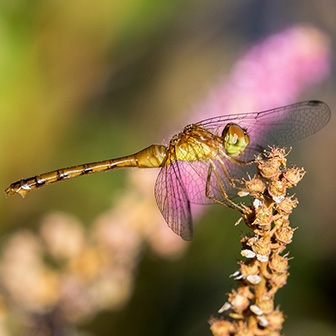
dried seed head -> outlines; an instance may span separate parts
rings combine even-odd
[[[287,244],[291,243],[294,231],[294,229],[288,226],[282,226],[275,232],[275,236],[276,238],[280,243]]]
[[[254,177],[250,180],[245,182],[245,184],[247,191],[252,195],[261,194],[265,191],[265,187],[266,188],[264,183],[261,179],[257,177]]]
[[[242,217],[247,226],[252,230],[241,238],[242,248],[241,255],[247,258],[244,262],[239,262],[239,271],[233,275],[238,284],[238,289],[229,294],[228,300],[220,310],[231,320],[221,325],[221,332],[216,333],[212,328],[214,335],[219,336],[244,335],[265,335],[280,336],[280,332],[284,318],[281,312],[274,310],[274,296],[278,289],[286,285],[288,274],[288,255],[283,255],[286,245],[292,241],[294,230],[290,227],[289,216],[298,203],[297,198],[286,196],[287,188],[292,187],[297,184],[304,175],[303,169],[294,168],[286,169],[285,150],[272,149],[270,153],[256,157],[259,174],[247,181],[241,182],[241,195],[248,193],[254,198],[252,206],[242,208]]]
[[[287,272],[285,273],[274,273],[270,279],[270,283],[273,287],[280,288],[286,285],[288,276],[290,274]]]
[[[284,318],[282,312],[278,310],[274,310],[274,311],[269,314],[268,314],[267,318],[269,325],[269,327],[271,327],[275,330],[280,330],[284,321]]]
[[[268,256],[270,254],[271,250],[271,249],[268,237],[261,237],[261,238],[254,242],[253,246],[252,244],[252,249],[256,254],[264,256]]]
[[[267,179],[269,179],[273,178],[281,174],[280,166],[281,166],[278,161],[262,161],[258,162],[258,170],[263,177]]]
[[[268,297],[266,296],[260,301],[258,301],[258,307],[262,310],[264,314],[268,314],[272,312],[274,308],[274,301],[272,297]]]
[[[210,328],[214,336],[228,336],[232,335],[235,331],[235,327],[234,326],[231,322],[222,320],[215,320],[217,321],[212,321],[211,326]]]
[[[261,205],[256,208],[255,209],[255,219],[253,223],[255,225],[263,226],[267,226],[270,225],[273,219],[273,212],[272,208],[267,206],[263,203]]]
[[[274,271],[280,273],[287,273],[288,267],[288,258],[275,254],[271,259],[269,265],[270,268]]]
[[[245,263],[241,262],[240,263],[240,272],[245,278],[248,276],[253,275],[257,275],[259,272],[259,265],[257,262],[253,262],[247,265]]]
[[[236,292],[234,292],[229,294],[228,301],[231,305],[233,310],[237,312],[241,312],[245,310],[249,305],[249,299],[244,295],[239,294]]]
[[[285,182],[281,180],[277,180],[270,184],[268,188],[268,191],[271,197],[277,202],[285,197],[286,193],[286,184]]]
[[[290,197],[285,197],[281,202],[276,204],[276,209],[281,213],[291,214],[292,210],[297,206],[298,202],[298,200],[294,198],[294,199]]]
[[[306,173],[304,169],[302,168],[293,167],[291,168],[286,170],[283,174],[284,177],[287,183],[286,184],[287,188],[291,188],[297,185],[298,181],[299,183],[303,177]]]
[[[270,152],[266,154],[267,158],[266,160],[264,156],[259,156],[256,160],[258,163],[258,169],[261,175],[267,179],[269,179],[277,176],[281,174],[281,168],[285,166],[287,161],[285,157],[287,155],[286,154],[284,149],[272,148]]]
[[[282,215],[278,217],[279,218],[274,219],[274,223],[275,227],[279,227],[277,228],[284,227],[288,227],[290,224],[288,217],[289,216],[284,216]]]

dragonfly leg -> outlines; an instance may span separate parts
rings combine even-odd
[[[225,188],[221,180],[216,167],[213,163],[211,163],[208,172],[207,180],[206,185],[206,197],[214,202],[242,212],[243,212],[244,208],[243,206],[232,201],[227,194],[225,190]],[[220,190],[220,192],[223,198],[223,200],[221,200],[211,195],[210,192],[211,181],[210,181],[212,173],[213,174],[214,174],[218,186]],[[231,184],[231,180],[225,166],[224,167],[224,172]]]
[[[246,191],[245,184],[245,180],[243,177],[242,179],[232,178],[228,172],[224,162],[223,161],[219,156],[218,160],[225,175],[232,186],[233,188],[238,190],[239,191]],[[250,166],[257,163],[256,159],[255,159],[248,161],[244,161],[225,155],[226,159],[233,163],[237,165],[244,166]],[[251,178],[250,177],[250,176],[247,172],[247,177]]]

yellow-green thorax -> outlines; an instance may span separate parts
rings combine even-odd
[[[170,142],[169,151],[166,162],[163,164],[168,165],[177,160],[193,162],[194,161],[200,161],[207,160],[218,155],[218,150],[222,145],[221,137],[216,136],[204,128],[195,124],[193,125],[189,125],[185,128],[183,132],[174,136]]]
[[[233,123],[228,123],[224,129],[221,136],[212,133],[200,125],[195,124],[187,126],[182,133],[175,135],[170,142],[165,161],[162,164],[162,166],[168,165],[178,160],[191,162],[196,161],[205,161],[210,159],[214,159],[221,153],[225,152],[225,154],[231,157],[236,157],[242,154],[248,145],[249,143],[249,138],[245,130],[238,125]]]

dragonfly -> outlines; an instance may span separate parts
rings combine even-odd
[[[54,183],[89,174],[120,168],[130,167],[145,168],[161,168],[155,184],[154,193],[158,207],[169,227],[184,240],[191,240],[193,236],[193,229],[191,213],[191,203],[199,204],[220,203],[232,208],[239,208],[233,200],[238,194],[238,189],[235,181],[247,178],[257,171],[254,164],[256,156],[262,153],[271,146],[286,146],[315,133],[327,124],[331,115],[330,107],[322,101],[310,100],[259,112],[226,115],[207,119],[186,126],[183,131],[173,136],[167,146],[154,144],[134,154],[119,158],[90,163],[59,169],[17,181],[11,184],[5,191],[6,195],[19,194],[23,197],[31,191]]]

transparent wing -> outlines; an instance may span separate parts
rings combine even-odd
[[[185,240],[191,240],[193,235],[192,221],[191,216],[189,199],[183,183],[181,179],[183,176],[180,171],[179,162],[175,162],[162,168],[157,178],[155,185],[155,194],[157,205],[168,225],[175,233],[179,235]]]
[[[184,189],[190,203],[201,204],[210,204],[214,202],[206,196],[206,191],[207,183],[210,194],[210,196],[218,200],[225,201],[226,196],[230,198],[233,198],[237,196],[237,190],[232,185],[228,177],[242,178],[242,176],[248,178],[247,172],[252,176],[255,174],[256,170],[255,166],[251,165],[244,165],[237,167],[237,163],[232,163],[223,156],[220,156],[212,158],[211,163],[207,160],[201,161],[178,161],[180,180],[184,187]],[[209,169],[211,164],[213,165],[220,179],[221,185],[225,191],[225,195],[223,195],[222,191],[213,169]]]
[[[237,114],[207,119],[198,124],[217,135],[221,135],[226,124],[230,122],[236,123],[246,130],[250,138],[250,143],[248,147],[240,157],[240,159],[245,161],[252,160],[254,156],[270,146],[274,145],[281,146],[289,145],[297,141],[315,133],[326,125],[330,119],[331,113],[329,106],[320,101],[306,101],[265,111],[242,114]]]

